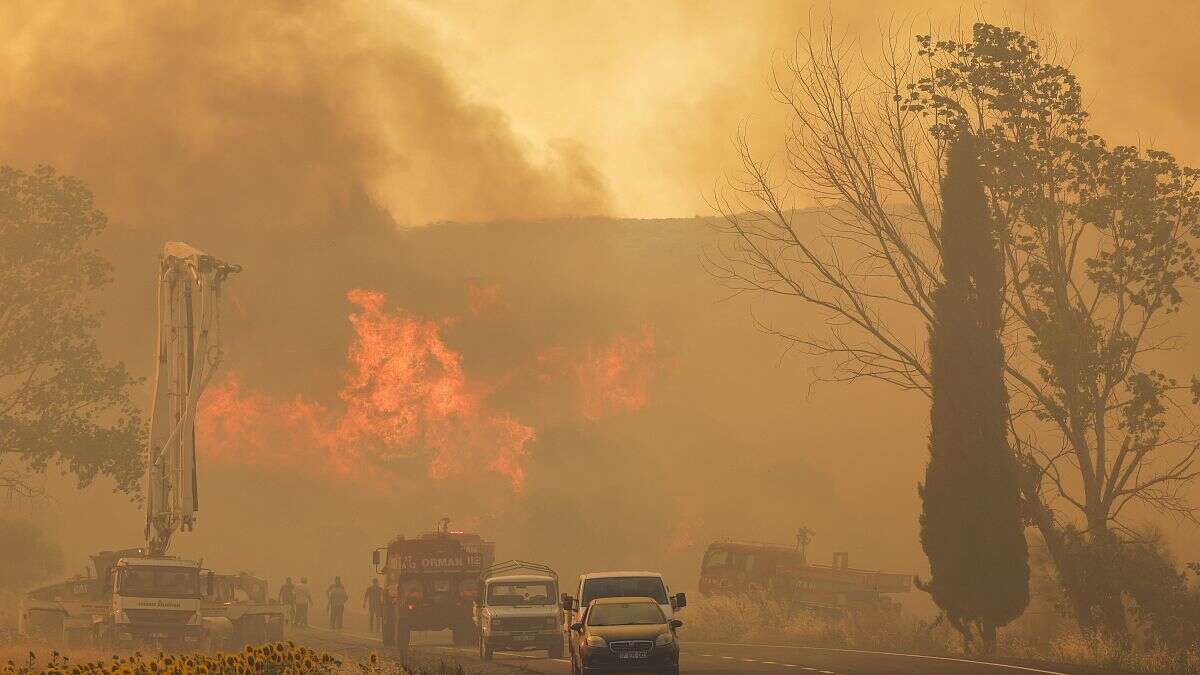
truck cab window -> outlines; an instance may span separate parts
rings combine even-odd
[[[709,551],[705,557],[702,567],[706,569],[723,567],[728,565],[730,561],[730,552],[723,549],[716,549]]]
[[[498,583],[489,585],[487,600],[488,604],[494,606],[543,605],[554,604],[554,591],[549,584],[541,582],[531,582],[529,583]]]

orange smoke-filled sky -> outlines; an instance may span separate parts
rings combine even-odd
[[[417,1],[411,4],[436,35],[440,60],[469,96],[499,108],[515,131],[538,149],[566,137],[576,142],[611,187],[614,214],[635,217],[708,214],[705,198],[715,180],[734,165],[730,141],[740,122],[748,122],[755,144],[770,152],[783,131],[783,113],[768,94],[769,69],[793,46],[797,31],[829,17],[871,49],[888,21],[915,21],[915,27],[973,21],[978,16],[1019,26],[1038,24],[1053,29],[1086,89],[1098,130],[1117,143],[1160,143],[1191,163],[1200,162],[1200,139],[1188,119],[1200,85],[1200,57],[1187,47],[1200,20],[1200,5],[1162,0],[1134,3],[1067,0],[1061,2],[999,1],[972,3],[942,0],[804,2],[760,0],[745,2],[573,2],[506,0],[485,3]]]
[[[286,221],[341,190],[362,187],[403,226],[433,221],[594,215],[665,217],[711,213],[706,198],[721,175],[735,166],[730,140],[742,122],[762,152],[776,151],[784,126],[783,112],[769,94],[770,70],[793,45],[798,31],[829,18],[871,50],[885,26],[913,22],[914,29],[987,20],[1052,29],[1085,87],[1098,130],[1115,143],[1161,143],[1192,164],[1200,161],[1200,139],[1187,120],[1200,83],[1200,56],[1186,48],[1200,17],[1196,4],[1154,0],[1140,3],[1006,0],[966,4],[949,0],[801,2],[776,0],[623,2],[531,0],[472,2],[351,0],[301,3],[12,2],[0,8],[0,87],[8,107],[0,116],[6,159],[49,162],[88,179],[104,202],[122,204],[122,216],[166,220],[184,187],[192,204],[239,194],[251,183],[259,192],[285,192],[296,201],[292,212],[260,214]],[[118,148],[127,163],[159,166],[153,177],[104,165]],[[295,167],[291,181],[272,183],[275,164]]]

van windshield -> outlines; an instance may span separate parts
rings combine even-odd
[[[582,606],[586,606],[593,600],[598,598],[617,597],[641,597],[652,598],[658,603],[664,605],[668,603],[666,592],[661,578],[655,577],[612,577],[610,578],[595,578],[585,580],[580,601]]]

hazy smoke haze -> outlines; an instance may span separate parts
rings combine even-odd
[[[811,361],[781,357],[779,345],[752,327],[746,298],[729,299],[700,263],[715,234],[703,220],[714,183],[734,166],[729,140],[744,122],[756,147],[777,149],[785,117],[768,92],[770,68],[809,22],[825,20],[827,6],[785,2],[728,3],[133,2],[15,2],[0,6],[0,162],[26,167],[44,162],[86,181],[113,222],[102,246],[118,270],[106,298],[105,348],[144,376],[152,371],[154,263],[163,241],[181,239],[246,268],[229,282],[223,329],[228,354],[202,420],[201,513],[197,532],[178,537],[178,553],[269,574],[366,580],[370,549],[397,533],[429,529],[442,514],[497,540],[501,557],[545,558],[568,574],[603,567],[657,567],[690,584],[708,540],[733,535],[787,542],[801,524],[817,530],[813,551],[850,550],[852,563],[922,573],[916,489],[926,455],[927,410],[923,399],[871,384],[812,387]],[[1200,10],[1176,3],[1078,3],[1047,5],[1035,19],[1056,30],[1092,102],[1097,130],[1116,142],[1157,141],[1191,164],[1200,161],[1200,139],[1188,123],[1200,65],[1181,62]],[[76,568],[90,551],[140,543],[143,520],[137,507],[98,488],[77,495],[63,488],[48,515]],[[888,22],[945,23],[973,15],[957,3],[905,1],[882,10],[877,2],[836,2],[833,19],[870,47]],[[984,14],[1022,24],[1027,5],[989,2]],[[1174,532],[1183,560],[1197,548],[1193,530]]]

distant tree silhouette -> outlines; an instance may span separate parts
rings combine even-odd
[[[1171,329],[1189,286],[1200,280],[1200,173],[1160,150],[1110,145],[1090,130],[1081,84],[1069,69],[1055,63],[1053,49],[1014,29],[978,22],[967,35],[944,41],[920,34],[912,44],[895,31],[884,40],[878,60],[829,27],[800,36],[795,58],[775,80],[776,94],[792,115],[782,148],[782,166],[757,159],[743,136],[739,143],[743,170],[715,195],[725,235],[710,262],[714,273],[736,291],[758,293],[773,300],[755,318],[763,329],[787,342],[788,349],[827,359],[826,379],[847,382],[870,378],[931,396],[931,363],[918,327],[933,322],[933,291],[942,284],[941,179],[948,144],[959,128],[969,128],[978,141],[989,213],[998,226],[1006,276],[1003,307],[1006,384],[1010,400],[1009,438],[1018,456],[1026,516],[1040,530],[1080,627],[1125,637],[1127,579],[1092,585],[1089,574],[1060,574],[1078,566],[1079,545],[1068,536],[1073,526],[1084,545],[1131,540],[1131,505],[1198,522],[1188,489],[1199,474],[1200,428],[1193,417],[1200,381],[1191,372],[1175,378],[1160,371],[1164,354],[1182,344]],[[793,194],[819,206],[816,214],[794,209]],[[787,307],[803,308],[801,329],[790,328]],[[1106,559],[1091,554],[1082,564]]]
[[[91,192],[77,179],[60,175],[47,166],[28,172],[0,166],[0,461],[12,459],[0,474],[0,490],[18,495],[38,492],[28,472],[41,472],[54,463],[75,474],[81,487],[102,474],[112,477],[119,491],[137,494],[142,470],[145,431],[140,411],[129,399],[136,382],[121,363],[106,363],[94,336],[100,317],[92,307],[93,293],[109,282],[111,265],[92,248],[94,238],[106,225],[105,215],[94,206]]]
[[[46,529],[26,520],[6,518],[0,518],[0,549],[10,553],[0,557],[0,591],[21,592],[28,590],[31,585],[54,576],[63,570],[63,553],[60,546],[47,534]]]
[[[989,216],[974,138],[965,130],[950,146],[942,191],[943,209],[941,235],[943,282],[932,294],[933,317],[930,328],[931,433],[925,482],[918,487],[922,502],[921,541],[930,563],[932,578],[922,584],[971,648],[973,626],[978,626],[986,653],[995,649],[997,628],[1020,616],[1029,601],[1029,569],[1016,460],[1007,440],[1009,410],[1004,378],[1004,352],[1001,340],[1004,271],[997,234]]]

